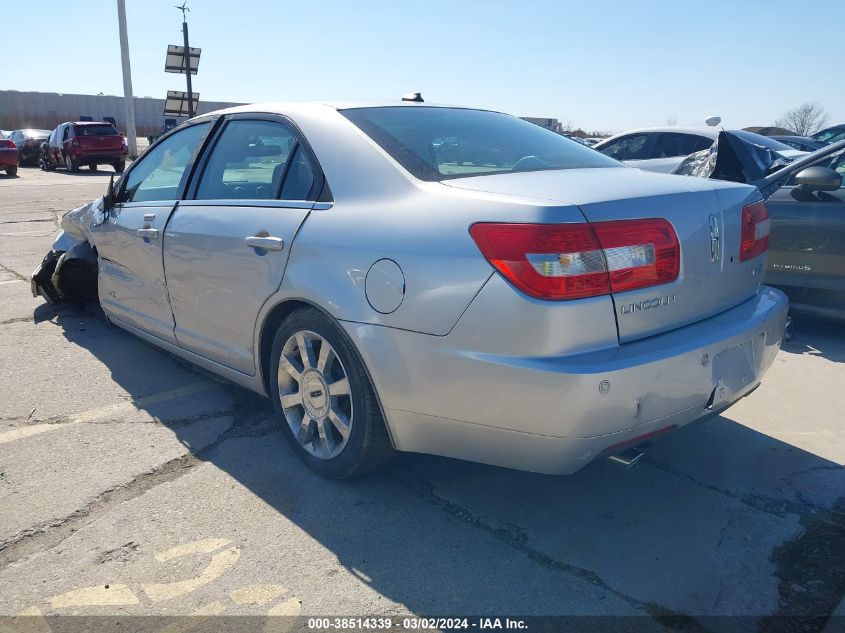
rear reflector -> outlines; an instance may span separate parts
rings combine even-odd
[[[537,298],[561,300],[603,295],[668,283],[678,278],[680,263],[680,250],[676,234],[670,223],[662,219],[643,219],[591,223],[559,224],[518,224],[478,223],[471,227],[470,234],[487,260],[514,285],[525,293]]]
[[[771,227],[771,223],[765,203],[761,200],[744,207],[742,211],[742,223],[740,253],[740,261],[746,261],[758,256],[767,250]]]

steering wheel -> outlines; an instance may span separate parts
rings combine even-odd
[[[514,171],[547,167],[548,163],[544,161],[536,155],[528,155],[521,158],[513,165],[512,170]]]

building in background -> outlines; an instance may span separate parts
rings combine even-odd
[[[25,92],[6,90],[0,90],[0,128],[5,129],[34,128],[39,129],[52,129],[61,122],[80,120],[83,117],[90,117],[94,120],[103,120],[107,117],[114,117],[118,131],[125,133],[125,115],[124,100],[123,96]],[[157,134],[164,125],[164,99],[157,99],[149,97],[134,97],[137,135],[141,137]],[[197,114],[204,113],[241,104],[236,103],[200,101]]]
[[[562,124],[558,119],[554,118],[520,117],[521,119],[550,130],[560,134],[564,132]]]

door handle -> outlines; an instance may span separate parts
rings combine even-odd
[[[137,229],[136,234],[141,237],[147,239],[158,239],[159,235],[158,229],[150,228],[140,228],[142,229]]]
[[[284,242],[282,238],[270,236],[249,236],[244,238],[244,242],[247,247],[278,251],[283,249],[284,245]]]

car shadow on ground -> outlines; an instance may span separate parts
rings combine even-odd
[[[845,362],[845,323],[798,315],[793,315],[793,338],[782,346],[782,350],[788,353],[817,355],[835,362]]]
[[[525,614],[618,613],[621,605],[683,628],[697,626],[686,614],[816,615],[818,631],[845,591],[845,580],[836,561],[845,560],[843,469],[835,463],[719,416],[674,434],[652,448],[641,464],[629,470],[602,460],[570,476],[544,476],[430,456],[401,454],[390,466],[357,481],[343,482],[323,480],[305,467],[285,441],[279,421],[267,399],[224,382],[212,386],[232,393],[234,425],[212,449],[199,451],[196,456],[226,473],[335,554],[339,562],[377,592],[418,614]],[[84,347],[109,369],[112,379],[132,396],[144,393],[149,372],[193,371],[192,366],[110,325],[99,309],[77,310],[42,306],[35,310],[35,320],[57,323],[69,343]],[[166,403],[152,403],[143,408],[182,439],[186,426],[175,423]],[[607,605],[584,603],[565,593],[573,582],[607,595]],[[503,551],[532,565],[530,575],[503,562]],[[798,331],[796,345],[815,345],[812,331]]]

